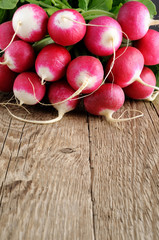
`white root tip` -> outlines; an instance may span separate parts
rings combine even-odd
[[[155,93],[154,91],[152,95],[145,99],[146,101],[150,101],[150,102],[154,101],[159,94],[159,91],[155,91]]]
[[[20,100],[19,104],[21,107],[24,103],[22,100]]]
[[[41,85],[45,85],[46,82],[45,78],[42,78],[41,83]]]
[[[115,123],[120,122],[129,121],[135,119],[140,118],[138,117],[143,117],[144,114],[142,114],[144,113],[138,110],[126,110],[120,115],[121,116],[117,118],[113,118],[113,116],[112,116],[114,112],[115,111],[109,110],[107,110],[101,115],[105,116],[106,120],[109,122],[117,122]],[[137,115],[132,117],[126,118],[121,118],[125,113],[126,112],[136,112],[140,114]]]
[[[65,113],[66,112],[60,112],[59,110],[58,114],[58,117],[57,117],[54,119],[42,121],[43,120],[33,120],[25,119],[21,117],[19,117],[12,113],[8,108],[9,107],[4,106],[12,117],[18,120],[26,123],[39,124],[43,125],[50,124],[60,121],[63,117]]]

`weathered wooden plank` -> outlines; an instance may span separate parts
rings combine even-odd
[[[92,193],[94,217],[95,239],[101,240],[106,239],[116,240],[127,239],[125,240],[133,239],[137,240],[142,239],[146,240],[155,239],[159,239],[159,193],[158,189],[159,185],[159,126],[159,118],[153,104],[140,102],[127,102],[124,108],[142,110],[145,117],[127,122],[119,123],[115,125],[108,124],[103,118],[90,117],[89,121],[90,137],[91,160],[92,176]]]
[[[35,240],[46,239],[70,240],[71,239],[94,240],[93,225],[93,220],[91,194],[91,179],[89,159],[89,150],[88,125],[86,116],[77,112],[66,115],[62,121],[53,125],[35,125],[19,122],[9,117],[7,111],[1,108],[0,135],[1,144],[0,167],[0,239],[6,240],[11,239]],[[32,108],[36,111],[31,117],[39,119],[49,119],[53,115],[43,108]],[[16,109],[16,114],[20,115],[21,111]]]
[[[158,189],[158,175],[159,171],[158,152],[159,135],[158,116],[158,100],[154,104],[139,102],[127,102],[124,108],[143,110],[145,117],[140,119],[113,125],[109,124],[101,117],[90,116],[86,119],[85,113],[81,112],[70,113],[60,122],[53,125],[41,126],[27,124],[16,121],[9,117],[6,111],[2,109],[1,120],[1,130],[0,182],[1,186],[0,197],[0,239],[84,239],[90,240],[95,239],[158,239],[159,228]],[[31,116],[42,119],[49,118],[53,115],[43,108],[35,108],[35,113]]]

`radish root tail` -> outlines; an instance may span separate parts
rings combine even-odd
[[[155,89],[159,91],[159,87],[150,85],[149,84],[144,82],[139,76],[137,79],[134,80],[137,81],[145,86]]]
[[[21,117],[17,116],[11,112],[8,108],[9,107],[4,106],[12,117],[18,120],[26,123],[39,124],[43,125],[48,124],[50,124],[60,121],[63,117],[65,113],[64,112],[60,112],[59,110],[58,114],[58,117],[57,117],[54,119],[42,121],[43,120],[35,120],[25,119]]]
[[[106,111],[103,115],[105,116],[107,121],[112,122],[120,122],[129,121],[135,119],[136,119],[143,116],[144,115],[143,112],[142,112],[138,110],[126,110],[117,118],[113,118],[113,116],[112,116],[114,112],[115,111],[111,111],[110,110]],[[121,118],[125,113],[126,112],[135,112],[139,113],[138,115],[131,117],[125,118]]]
[[[22,23],[19,21],[17,25],[16,31],[15,32],[12,37],[11,41],[9,43],[4,49],[0,51],[0,53],[2,53],[11,45],[15,38],[17,33],[18,33],[19,27],[20,27]]]

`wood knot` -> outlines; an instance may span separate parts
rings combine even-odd
[[[60,150],[62,153],[66,153],[69,154],[74,152],[76,151],[71,148],[64,148]]]

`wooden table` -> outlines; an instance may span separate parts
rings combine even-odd
[[[123,109],[114,115],[118,117],[126,109],[138,109],[144,113],[144,117],[131,121],[114,124],[110,124],[102,117],[89,116],[82,107],[73,112],[66,114],[61,121],[52,125],[37,125],[20,122],[12,118],[5,109],[1,107],[0,122],[0,240],[7,240],[123,240],[148,240],[159,240],[159,164],[159,100],[155,100],[154,104],[147,102],[127,101]],[[50,107],[37,106],[29,108],[32,114],[26,116],[26,112],[22,109],[17,108],[13,109],[15,114],[29,118],[40,119],[49,119],[56,116],[56,112]]]

